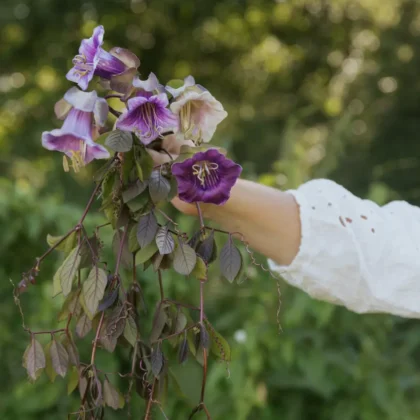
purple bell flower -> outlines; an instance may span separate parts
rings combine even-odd
[[[136,69],[140,64],[138,58],[129,51],[121,48],[114,48],[108,52],[102,48],[104,33],[105,32],[103,26],[99,26],[94,29],[92,37],[87,39],[83,39],[79,48],[79,54],[73,58],[73,66],[65,77],[70,81],[77,83],[82,90],[86,90],[94,75],[96,75],[108,80],[115,76],[120,76],[132,69]]]
[[[138,136],[143,144],[147,145],[157,138],[166,131],[177,129],[178,119],[168,108],[169,101],[166,93],[159,93],[160,86],[155,75],[151,73],[146,81],[142,81],[138,79],[133,82],[134,87],[140,89],[135,96],[127,101],[127,108],[119,118],[116,125],[120,130],[135,132]]]
[[[99,127],[104,125],[108,114],[108,106],[105,100],[98,97],[96,91],[88,92],[83,92],[74,87],[64,94],[64,99],[59,101],[56,105],[55,111],[58,118],[64,119],[63,126],[59,129],[55,129],[51,131],[42,133],[42,144],[46,149],[62,152],[71,159],[73,168],[77,172],[80,167],[90,162],[94,159],[108,159],[110,155],[104,146],[95,143],[92,137],[92,133]],[[67,161],[64,159],[66,169]]]
[[[172,165],[172,173],[175,177],[177,181],[179,198],[184,201],[190,203],[197,202],[210,203],[218,205],[222,205],[229,199],[231,190],[241,173],[242,167],[226,157],[216,149],[210,149],[204,152],[198,152],[190,158],[180,163],[176,163]]]

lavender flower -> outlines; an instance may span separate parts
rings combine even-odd
[[[177,128],[177,118],[167,107],[169,103],[166,93],[154,94],[145,90],[137,92],[136,96],[127,101],[127,108],[119,118],[117,122],[117,128],[122,130],[135,132],[139,137],[143,144],[147,145],[160,136],[163,132]],[[143,88],[153,88],[154,84],[140,81],[143,85]]]
[[[137,57],[129,51],[118,47],[114,48],[108,52],[101,48],[103,43],[104,31],[103,26],[99,26],[94,29],[92,37],[88,39],[83,39],[79,48],[79,54],[73,58],[73,68],[67,73],[66,78],[70,81],[76,82],[82,90],[86,90],[94,75],[97,75],[105,79],[109,80],[114,76],[120,76],[127,72],[132,73],[131,69],[139,67],[140,63]]]
[[[218,205],[224,204],[230,196],[231,189],[240,175],[242,170],[241,166],[227,158],[216,149],[210,149],[204,152],[199,152],[190,158],[180,163],[176,163],[172,165],[172,173],[176,178],[178,186],[178,195],[181,200],[191,203],[196,202],[212,203]]]
[[[62,128],[42,133],[42,144],[46,149],[58,151],[65,153],[71,159],[73,168],[76,172],[80,168],[94,159],[104,159],[110,156],[108,151],[102,146],[94,142],[92,138],[92,133],[97,126],[104,126],[108,112],[108,106],[105,100],[98,97],[96,91],[88,92],[83,92],[74,87],[66,92],[64,99],[56,103],[55,111],[58,118],[65,118]],[[66,169],[67,162],[64,158],[64,164]]]
[[[197,143],[206,142],[210,141],[215,131],[218,124],[227,116],[227,112],[223,108],[222,104],[218,101],[204,88],[200,85],[196,84],[192,76],[188,76],[184,81],[184,85],[178,89],[174,89],[166,86],[166,89],[174,96],[175,100],[171,103],[170,108],[174,114],[179,115],[179,128],[181,132],[187,140],[192,140]]]

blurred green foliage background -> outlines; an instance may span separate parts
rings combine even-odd
[[[45,234],[63,234],[76,222],[91,191],[95,163],[77,176],[63,173],[61,155],[41,149],[41,132],[58,126],[52,107],[70,85],[64,77],[82,37],[88,37],[98,22],[106,27],[106,48],[116,45],[129,48],[142,59],[141,75],[154,71],[162,82],[192,74],[222,102],[230,115],[219,127],[215,142],[230,149],[232,156],[244,166],[244,176],[282,189],[293,188],[314,177],[326,177],[336,180],[356,194],[383,203],[393,199],[404,199],[420,206],[420,77],[420,3],[415,0],[108,0],[0,0],[0,8],[0,350],[0,419],[7,420],[61,419],[77,407],[76,397],[67,397],[65,380],[51,384],[44,378],[31,386],[20,361],[28,340],[12,296],[12,281],[18,283],[21,275],[46,248]],[[275,280],[250,265],[246,283],[231,286],[215,276],[208,287],[206,298],[207,315],[230,343],[233,351],[229,377],[225,365],[211,362],[206,399],[214,419],[349,420],[420,420],[420,332],[418,322],[385,315],[360,316],[341,308],[313,300],[282,282],[281,334],[276,325],[277,294]],[[45,262],[37,285],[22,297],[26,323],[33,329],[53,328],[59,303],[51,299],[52,276],[59,261],[56,255]],[[195,287],[181,278],[165,278],[170,295],[180,300],[194,301]],[[191,403],[172,392],[165,403],[165,411],[170,419],[186,419]],[[200,379],[190,362],[178,375],[185,379],[186,395],[195,393]],[[126,370],[126,355],[103,356],[104,371]],[[152,273],[146,273],[142,279],[148,301],[152,303],[158,294]],[[137,397],[133,398],[132,418],[142,418],[144,403]],[[91,228],[103,219],[98,212],[87,220]],[[126,412],[108,412],[109,419],[126,418]],[[183,216],[181,222],[186,226],[193,223]],[[164,418],[157,408],[155,418]]]

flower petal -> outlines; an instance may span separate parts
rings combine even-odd
[[[140,60],[135,54],[128,50],[120,47],[113,47],[109,52],[109,53],[117,58],[125,64],[125,66],[129,68],[133,68],[137,69],[140,65]]]
[[[215,149],[206,150],[208,151],[196,153],[193,157],[172,165],[172,174],[176,177],[178,188],[178,195],[181,200],[188,202],[200,202],[211,203],[219,205],[224,204],[229,198],[231,189],[242,171],[241,166],[228,159],[222,154]],[[210,166],[205,166],[206,170],[201,176],[197,174],[197,166],[215,164],[213,168]],[[202,170],[205,167],[201,166]]]
[[[58,119],[64,119],[72,108],[72,105],[69,103],[63,98],[62,98],[55,104],[54,109],[55,114]]]
[[[72,151],[76,152],[80,150],[82,143],[87,142],[91,142],[90,138],[81,136],[74,133],[67,132],[60,129],[55,129],[49,132],[42,132],[42,143],[43,147],[49,150],[58,151],[62,152],[70,156]]]
[[[93,62],[96,58],[99,49],[103,43],[103,40],[105,31],[103,26],[99,24],[93,31],[92,37],[82,40],[79,50],[79,54],[84,55],[87,59],[88,62]]]
[[[153,92],[153,91],[158,89],[161,86],[156,76],[153,72],[151,72],[146,80],[143,81],[138,77],[133,80],[133,85],[135,88],[142,89],[145,91],[149,92]]]
[[[157,138],[163,132],[177,127],[177,119],[167,107],[168,99],[166,94],[151,95],[149,92],[138,93],[136,97],[132,98],[127,101],[127,109],[119,118],[117,122],[117,127],[123,130],[136,132],[143,144],[148,144]]]
[[[109,110],[109,107],[107,101],[103,98],[97,98],[96,103],[95,101],[94,116],[95,122],[98,126],[102,127],[105,125],[107,118]]]
[[[85,163],[87,164],[91,162],[92,160],[97,159],[106,159],[110,157],[110,153],[108,151],[104,146],[97,144],[92,141],[89,141],[86,148]]]
[[[190,107],[190,111],[184,114],[189,115],[189,121],[182,121],[182,118],[186,118],[185,115],[181,115],[180,127],[188,127],[188,130],[194,129],[194,134],[199,131],[201,134],[201,140],[208,143],[211,139],[219,123],[226,118],[227,113],[223,108],[222,104],[218,101],[206,90],[196,89],[195,87],[187,89],[171,104],[170,108],[175,114],[180,115],[183,107],[188,106]]]
[[[127,97],[128,97],[133,89],[133,79],[137,73],[137,70],[134,68],[129,68],[119,74],[110,77],[110,89],[111,89],[117,92],[122,93]]]
[[[180,87],[175,89],[167,85],[165,88],[174,98],[176,98],[180,95],[189,87],[191,87],[195,85],[195,80],[193,76],[189,75],[184,80],[184,85]]]
[[[75,108],[82,111],[87,112],[93,112],[95,108],[95,104],[98,97],[96,91],[86,92],[80,91],[77,87],[73,87],[65,93],[64,98],[67,102]]]
[[[95,70],[99,60],[99,55],[101,48],[100,48],[103,42],[104,30],[103,26],[99,26],[94,29],[92,37],[88,39],[83,39],[79,48],[79,54],[73,60],[74,67],[67,73],[66,78],[70,81],[77,83],[82,90],[86,90],[90,81],[92,80]]]
[[[70,69],[66,75],[66,79],[77,84],[82,90],[86,90],[88,87],[89,83],[92,79],[94,74],[92,70],[92,72],[88,72],[85,74],[81,74],[78,70],[73,67],[74,68]]]

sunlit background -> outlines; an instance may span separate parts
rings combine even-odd
[[[105,49],[115,45],[128,48],[140,56],[143,77],[153,70],[163,82],[192,74],[222,102],[230,115],[219,127],[214,142],[229,149],[232,157],[243,165],[245,177],[282,189],[294,188],[313,177],[326,177],[336,180],[356,194],[382,203],[401,198],[420,205],[420,3],[415,0],[152,0],[0,0],[0,419],[5,420],[61,419],[78,407],[76,395],[66,396],[66,380],[58,379],[51,385],[45,376],[33,386],[28,382],[20,361],[28,340],[12,296],[12,286],[46,248],[46,233],[63,234],[76,222],[92,189],[92,176],[96,163],[76,176],[63,172],[61,155],[41,149],[41,132],[60,126],[54,116],[53,105],[70,86],[64,77],[81,39],[89,36],[97,24],[105,25]],[[278,301],[276,282],[263,272],[250,265],[247,281],[239,285],[226,284],[215,272],[206,294],[207,315],[232,346],[232,361],[228,373],[225,364],[211,362],[206,399],[214,419],[349,420],[416,420],[420,419],[420,327],[418,322],[385,315],[360,316],[329,304],[314,301],[281,282],[282,300],[280,318],[283,331],[279,335],[276,319]],[[34,330],[54,327],[59,302],[51,299],[52,276],[59,261],[55,255],[45,263],[37,285],[21,298],[28,325]],[[169,419],[186,419],[197,393],[200,373],[191,362],[175,370],[185,396],[170,391],[164,409]],[[179,277],[164,278],[168,292],[179,300],[194,300],[197,287]],[[127,354],[118,351],[114,356],[103,355],[97,360],[109,371],[127,371]],[[158,294],[153,273],[145,273],[143,280],[147,299],[152,306]],[[144,402],[134,395],[132,418],[142,418]],[[103,220],[98,212],[87,220],[90,228]],[[106,412],[108,419],[126,418],[126,412]],[[186,226],[193,223],[183,216],[180,221]],[[91,337],[86,338],[86,358]],[[158,409],[154,418],[164,418]]]

